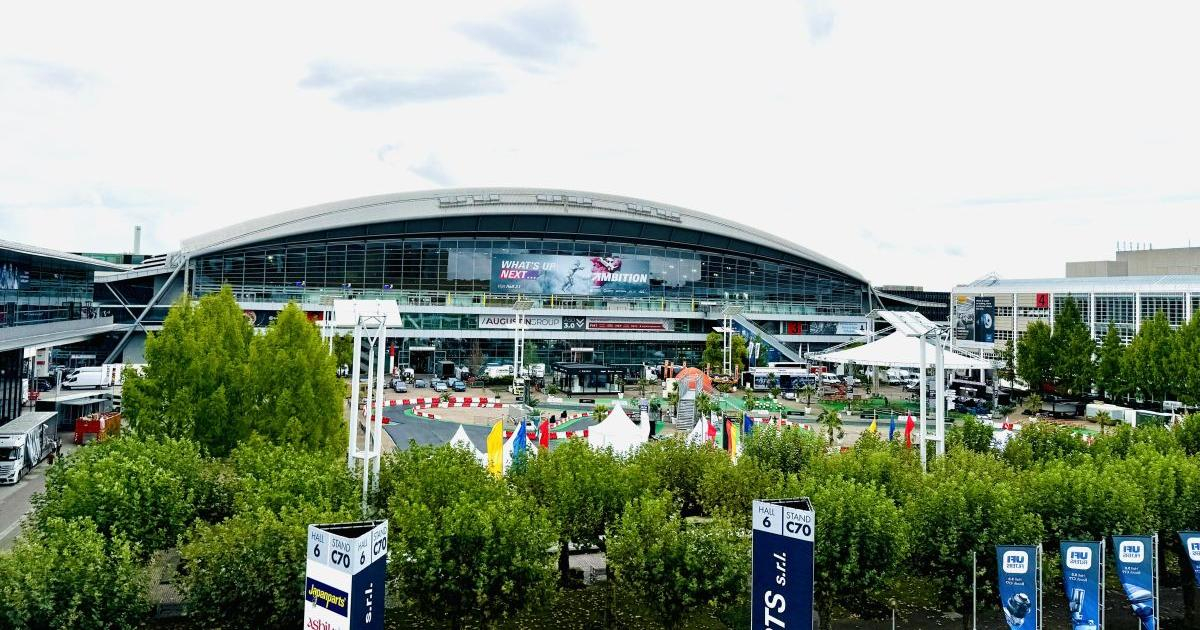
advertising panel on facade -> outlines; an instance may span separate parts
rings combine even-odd
[[[1041,545],[1036,546],[997,546],[998,582],[1001,605],[1009,630],[1041,630],[1042,609],[1041,602]]]
[[[1103,542],[1083,542],[1061,541],[1060,549],[1065,593],[1068,601],[1068,608],[1071,618],[1071,630],[1098,630],[1103,625],[1103,604],[1104,600],[1103,579],[1104,553]]]
[[[974,296],[957,295],[952,310],[952,316],[955,338],[960,341],[975,341],[975,300]]]
[[[752,629],[813,629],[815,515],[808,498],[783,500],[754,500],[752,506]]]
[[[308,630],[378,630],[383,628],[384,594],[387,554],[387,521],[310,525],[308,529],[303,629]]]
[[[995,328],[996,306],[994,297],[985,297],[981,296],[975,298],[974,311],[974,340],[979,343],[995,343]]]
[[[609,318],[587,317],[587,331],[614,331],[667,332],[673,330],[673,320],[669,319],[639,318]]]
[[[492,260],[491,290],[495,293],[511,293],[547,295],[643,296],[649,293],[650,260],[606,256],[602,257],[518,254],[509,255],[493,254]]]
[[[15,265],[6,263],[0,265],[0,290],[20,290],[29,280],[29,272],[18,267]]]
[[[563,326],[563,317],[555,315],[524,315],[525,329],[532,330],[561,330]],[[516,317],[513,313],[504,315],[478,315],[478,329],[514,329]]]

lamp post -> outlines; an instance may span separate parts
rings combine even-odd
[[[527,399],[528,392],[524,386],[524,380],[522,376],[522,372],[525,360],[524,351],[526,326],[525,321],[526,314],[533,308],[533,301],[525,298],[518,298],[513,304],[515,316],[514,323],[514,391],[517,383],[521,384],[520,402],[524,403]]]

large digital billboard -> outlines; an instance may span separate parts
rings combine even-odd
[[[496,254],[492,258],[491,290],[495,293],[550,295],[643,296],[649,293],[649,260],[608,256],[602,257],[520,254],[509,255]]]

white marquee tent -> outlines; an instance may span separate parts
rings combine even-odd
[[[900,367],[920,367],[921,345],[925,344],[926,356],[931,358],[935,356],[936,350],[934,345],[923,339],[897,331],[875,341],[860,346],[823,353],[813,353],[808,356],[814,360],[841,364],[850,363],[865,366]],[[948,349],[943,349],[944,369],[955,370],[982,370],[994,369],[989,362],[956,353]]]
[[[460,425],[450,441],[450,445],[458,448],[462,448],[466,449],[474,455],[481,465],[487,467],[487,454],[476,448],[467,435],[462,425]]]
[[[648,440],[647,431],[633,422],[621,406],[616,405],[602,422],[588,429],[588,444],[594,448],[600,448],[611,447],[617,455],[627,455]]]

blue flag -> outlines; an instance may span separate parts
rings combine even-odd
[[[889,426],[888,441],[892,441],[893,437],[896,427],[896,418],[895,414],[892,414],[890,420]]]
[[[513,452],[512,454],[514,461],[518,455],[524,453],[527,447],[527,443],[528,439],[526,431],[526,423],[524,419],[522,419],[519,426],[517,427],[513,442]]]
[[[1129,600],[1132,610],[1139,620],[1141,630],[1157,630],[1158,620],[1156,586],[1156,568],[1154,560],[1157,540],[1151,536],[1113,536],[1118,577]]]
[[[1179,532],[1180,536],[1194,571],[1197,585],[1200,585],[1200,532]]]
[[[1002,610],[1010,630],[1041,630],[1041,614],[1039,596],[1039,585],[1041,577],[1040,560],[1040,546],[997,546],[998,576]]]
[[[744,419],[743,423],[742,436],[747,437],[751,434],[753,427],[753,420],[748,414],[744,414]]]
[[[1072,630],[1095,630],[1100,627],[1101,613],[1103,552],[1101,542],[1078,542],[1062,541],[1060,547],[1065,592],[1068,601]]]

